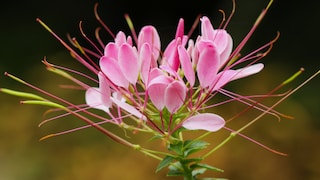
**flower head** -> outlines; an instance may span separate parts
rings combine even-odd
[[[60,66],[43,61],[48,70],[58,74],[72,81],[84,91],[84,105],[76,105],[32,85],[8,73],[6,75],[58,101],[60,103],[53,102],[34,94],[18,92],[6,89],[0,89],[3,92],[32,99],[32,101],[22,101],[25,103],[46,105],[66,111],[68,113],[46,120],[40,124],[71,114],[81,119],[89,125],[46,136],[42,139],[68,133],[85,128],[94,127],[115,141],[140,151],[161,161],[157,169],[157,171],[168,165],[171,173],[183,175],[189,180],[208,169],[220,170],[207,165],[198,163],[220,147],[232,137],[237,134],[271,151],[284,155],[265,146],[239,133],[266,113],[276,116],[285,116],[272,109],[281,100],[273,106],[269,107],[251,99],[250,96],[242,96],[224,89],[229,82],[259,73],[265,65],[258,61],[268,53],[275,39],[244,56],[240,56],[240,52],[266,13],[268,8],[264,9],[245,38],[235,47],[232,37],[226,29],[227,22],[223,28],[214,28],[207,16],[200,17],[195,22],[200,22],[201,32],[192,40],[185,32],[184,18],[180,18],[173,39],[167,44],[162,44],[157,28],[152,25],[147,25],[141,28],[137,35],[129,16],[125,16],[132,33],[131,37],[120,30],[115,36],[97,14],[97,4],[94,11],[97,19],[101,24],[113,37],[113,41],[104,44],[99,35],[100,29],[96,30],[97,45],[85,35],[80,25],[80,29],[84,38],[92,45],[95,51],[81,46],[75,38],[70,38],[71,42],[75,49],[66,43],[38,18],[37,20],[57,39],[71,52],[72,56],[91,71],[95,77]],[[263,112],[261,116],[255,119],[237,131],[227,128],[225,119],[211,110],[216,106],[231,101],[238,101]],[[171,153],[153,151],[131,143],[100,125],[104,123],[111,123],[123,129],[135,132],[142,132],[151,133],[154,139],[162,139]],[[203,137],[191,140],[184,140],[182,135],[184,131],[202,130],[210,132],[216,132],[223,128],[232,131],[230,137],[199,159],[195,158],[189,159],[189,155],[207,147],[208,143],[199,140]],[[97,84],[92,87],[73,77],[70,72],[84,77]],[[223,102],[216,102],[214,98],[219,92],[231,99]],[[106,113],[102,116],[94,113],[89,109],[97,109]],[[264,98],[272,95],[277,88],[268,94],[260,97]],[[294,75],[282,84],[283,85],[298,75]],[[99,119],[95,122],[89,118]],[[284,95],[285,99],[290,93]]]
[[[224,29],[214,29],[208,17],[204,16],[200,18],[201,24],[201,31],[196,40],[190,39],[184,32],[184,21],[181,17],[179,21],[174,39],[164,48],[164,53],[161,53],[161,43],[159,35],[156,28],[151,25],[144,26],[139,33],[137,42],[133,43],[131,37],[125,35],[122,31],[118,32],[113,42],[106,44],[104,48],[104,53],[100,58],[99,69],[97,69],[99,78],[99,88],[91,88],[87,89],[86,98],[88,105],[94,108],[105,110],[109,110],[112,104],[118,105],[110,99],[111,91],[118,94],[123,97],[124,103],[140,112],[138,118],[142,115],[146,117],[148,121],[152,121],[157,126],[151,116],[159,113],[161,124],[167,124],[168,125],[157,128],[163,132],[169,129],[177,130],[183,127],[190,130],[195,130],[200,129],[210,131],[216,131],[223,127],[225,122],[222,117],[215,114],[201,114],[200,109],[205,109],[206,103],[213,97],[210,94],[217,92],[230,81],[252,75],[261,71],[263,67],[262,63],[254,64],[255,59],[251,60],[251,64],[245,66],[239,69],[233,69],[236,56],[231,54],[233,45],[232,36]],[[167,110],[170,114],[169,119],[165,119],[161,114]],[[238,59],[237,64],[251,59],[248,57],[245,59]],[[174,118],[176,114],[184,114],[178,118]],[[99,104],[92,106],[93,102]]]

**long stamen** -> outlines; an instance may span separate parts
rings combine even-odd
[[[102,21],[99,15],[97,10],[98,6],[98,4],[97,2],[94,6],[94,12],[95,16],[98,21],[103,27],[112,37],[114,40],[115,36],[114,33],[110,30],[108,26]]]
[[[94,80],[88,76],[83,74],[79,72],[77,73],[76,71],[66,68],[58,66],[56,66],[47,62],[45,58],[42,62],[46,65],[47,70],[57,74],[66,78],[74,82],[79,85],[85,89],[89,88],[90,86],[73,77],[69,74],[59,69],[69,70],[68,71],[79,74],[79,75],[83,75],[83,76],[88,78],[89,79]]]
[[[132,34],[133,38],[137,45],[138,43],[138,39],[134,26],[130,17],[128,14],[126,14],[124,15],[126,22],[127,20],[127,23]]]
[[[86,34],[85,34],[82,26],[83,22],[81,21],[80,20],[79,27],[80,31],[83,37],[91,44],[93,48],[97,50],[100,54],[101,55],[103,55],[103,52],[94,44],[96,43],[92,43],[94,42],[88,38]]]
[[[318,75],[320,74],[320,70],[318,71],[305,81],[286,95],[283,97],[273,105],[269,107],[266,111],[261,114],[253,120],[238,130],[237,132],[241,132],[242,131],[258,120],[268,112],[270,111],[286,99],[291,95],[294,93],[310,81]],[[290,81],[297,76],[297,73],[296,73],[288,79],[290,79]],[[280,85],[280,86],[287,82],[287,79],[286,81]],[[301,68],[300,72],[302,70]]]
[[[273,153],[284,156],[288,156],[288,154],[277,151],[257,141],[241,133],[237,133],[237,135],[241,136],[242,138],[247,139],[247,140],[252,142],[265,149]],[[225,127],[224,128],[224,129],[228,129],[226,130],[233,132],[231,133],[237,132],[229,128]]]
[[[68,50],[73,54],[71,55],[74,55],[78,61],[94,73],[97,74],[98,74],[98,70],[96,69],[91,65],[76,52],[67,44],[56,34],[41,20],[38,18],[35,20],[37,21],[51,34]]]
[[[89,50],[85,50],[79,43],[75,37],[74,37],[72,38],[71,39],[71,40],[76,47],[76,48],[80,50],[80,51],[86,59],[90,64],[91,65],[99,71],[100,71],[100,67],[98,66],[96,62],[95,62],[90,58],[86,52],[87,51]],[[101,55],[97,56],[100,57],[101,57]],[[89,51],[92,52],[94,51]]]
[[[234,14],[236,9],[236,5],[235,0],[232,0],[232,10],[223,28],[223,29],[227,29],[226,28],[232,18]]]
[[[262,101],[270,95],[271,95],[282,87],[287,83],[291,81],[299,75],[302,73],[303,69],[301,68],[298,72],[293,75],[288,79],[276,87],[268,93],[267,93],[265,97],[263,97],[250,106],[249,106],[245,109],[232,118],[233,119],[240,116],[241,115],[245,113],[252,108]],[[272,106],[268,108],[262,113],[263,115],[268,113],[272,111],[273,111],[273,107]],[[293,93],[291,90],[289,93],[285,95],[282,99]],[[229,122],[231,120],[230,118]],[[288,81],[289,79],[290,81]]]
[[[123,139],[109,131],[105,129],[101,126],[94,123],[94,122],[87,118],[79,114],[69,110],[68,108],[64,108],[64,109],[72,114],[98,130],[109,137],[117,142],[126,146],[132,147],[136,146],[135,145]],[[50,97],[66,104],[76,109],[82,109],[75,105],[61,98],[43,90],[20,79],[6,72],[5,75],[25,85],[42,93]],[[43,137],[41,140],[49,138],[54,136],[54,134]],[[90,113],[85,110],[82,111],[85,112]]]
[[[97,29],[96,27],[95,34],[96,40],[97,40],[101,47],[102,49],[103,47],[104,49],[105,45],[100,37],[100,34],[99,33],[101,29],[99,26]]]
[[[262,98],[277,97],[281,97],[289,93],[290,91],[287,92],[282,94],[270,94],[257,96],[251,95],[253,96],[241,96],[232,92],[222,89],[218,91],[219,92],[231,98],[230,100],[234,101],[238,101],[261,111],[263,111],[269,107],[267,106],[251,99],[252,98]],[[293,119],[293,117],[279,112],[273,109],[269,112],[269,113],[276,116],[279,120],[280,118],[278,115],[288,119]],[[239,116],[235,116],[237,117],[230,118],[227,122],[232,121],[230,120],[234,119]],[[241,100],[243,99],[246,100],[246,101]],[[221,105],[222,103],[218,104]],[[249,102],[246,102],[247,100]],[[256,105],[253,105],[254,104]],[[261,107],[258,107],[259,106]]]
[[[233,57],[237,56],[244,46],[250,38],[251,37],[253,33],[256,29],[265,15],[266,15],[267,11],[271,5],[273,1],[274,0],[271,0],[268,5],[267,8],[264,9],[259,16],[252,27],[248,33],[244,38],[239,44],[237,47],[230,56],[231,57]]]
[[[187,36],[189,39],[198,25],[199,24],[201,15],[199,14],[195,19],[195,20],[190,29],[187,35]]]

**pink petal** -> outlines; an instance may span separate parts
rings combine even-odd
[[[225,70],[219,73],[218,74],[215,79],[214,83],[211,85],[213,86],[212,91],[218,90],[219,89],[225,85],[229,82],[233,80],[231,79],[236,75],[236,71],[234,70]]]
[[[163,71],[158,68],[153,68],[150,70],[149,77],[149,82],[153,79],[160,76],[164,76],[165,75]]]
[[[144,43],[148,43],[151,49],[153,56],[153,60],[155,60],[156,61],[159,57],[161,45],[160,38],[158,33],[156,29],[152,26],[144,26],[139,33],[138,38],[138,50],[140,51],[141,48]]]
[[[220,88],[228,83],[229,82],[238,79],[248,76],[252,75],[259,72],[263,69],[264,65],[262,63],[258,63],[260,64],[257,64],[246,67],[240,69],[234,70],[228,69],[230,70],[225,70],[219,73],[218,74],[213,84],[214,88],[211,90],[214,91],[220,89]]]
[[[218,29],[216,30],[215,31],[215,36],[213,40],[215,45],[216,45],[217,51],[219,52],[220,56],[220,67],[225,64],[226,61],[229,57],[232,51],[233,42],[231,37],[227,32],[226,30],[222,29]]]
[[[160,76],[155,78],[150,81],[148,87],[147,92],[148,90],[148,94],[152,102],[158,110],[162,110],[164,108],[165,104],[165,91],[168,85],[168,84],[173,80],[168,77],[163,75]]]
[[[184,35],[184,19],[182,18],[180,18],[179,21],[176,32],[175,38],[181,37],[180,38],[182,39]]]
[[[101,100],[104,106],[105,105],[107,107],[111,107],[112,103],[111,98],[110,100],[111,92],[111,91],[108,81],[105,76],[102,72],[100,72],[98,73],[99,81],[99,88],[101,96]]]
[[[186,90],[187,92],[185,85],[180,81],[174,81],[168,85],[165,91],[165,105],[169,111],[169,112],[173,113],[177,111],[183,104],[186,96]]]
[[[236,70],[237,74],[236,72],[236,75],[231,79],[234,80],[242,78],[255,74],[259,72],[264,68],[264,64],[260,63],[256,64],[246,67],[242,68]]]
[[[136,49],[126,43],[124,43],[124,44],[120,46],[118,58],[118,62],[121,70],[126,79],[132,84],[136,84],[138,78],[140,65],[138,59],[138,55]]]
[[[138,118],[144,120],[146,120],[146,117],[139,111],[134,107],[122,101],[117,98],[115,98],[111,97],[112,100],[117,106],[126,111],[132,115],[133,115]]]
[[[141,78],[144,83],[147,84],[149,80],[148,79],[150,71],[151,65],[151,57],[152,59],[151,51],[150,47],[148,43],[144,43],[141,48],[139,56],[141,64]]]
[[[195,74],[192,65],[191,59],[187,51],[184,47],[180,46],[178,46],[178,52],[181,65],[181,67],[183,71],[186,78],[190,84],[190,87],[194,87],[193,86],[195,82]]]
[[[87,89],[85,95],[85,100],[87,105],[93,108],[102,110],[106,112],[109,112],[109,107],[105,106],[102,102],[101,97],[101,93],[99,89],[100,88],[97,88],[91,87]]]
[[[225,123],[224,119],[220,116],[215,114],[209,113],[204,113],[202,114],[198,114],[187,119],[183,122],[182,126],[190,130],[206,130],[212,132],[213,132],[220,130],[223,126],[224,128]]]
[[[123,33],[125,32],[119,31],[116,36],[115,39],[115,43],[117,46],[121,46],[122,44],[126,43],[126,35]]]
[[[176,71],[169,66],[167,65],[160,65],[160,67],[159,68],[170,75],[171,76],[180,80],[181,80],[181,78],[177,71]]]
[[[214,29],[208,17],[204,16],[200,19],[201,21],[201,34],[204,39],[208,39],[212,40],[214,37]]]
[[[177,71],[179,67],[180,63],[179,57],[177,51],[177,46],[181,44],[181,38],[176,39],[172,40],[166,48],[163,54],[163,60],[162,64],[170,66],[174,71]]]
[[[188,48],[187,50],[192,60],[192,65],[195,66],[196,66],[197,62],[198,64],[199,53],[198,49],[196,47],[195,43],[191,38],[188,42]],[[197,41],[197,43],[199,39],[200,39],[198,36]]]
[[[104,50],[104,56],[110,57],[116,59],[118,58],[118,46],[114,43],[111,42],[107,44]]]
[[[129,84],[128,80],[125,77],[122,73],[122,72],[118,63],[115,59],[108,57],[104,56],[100,58],[100,67],[102,72],[116,85],[121,87],[128,88]]]
[[[205,88],[209,86],[213,83],[215,78],[218,71],[220,58],[219,59],[219,55],[215,47],[211,45],[208,45],[207,47],[203,49],[203,50],[200,54],[197,66],[197,73],[201,88]]]

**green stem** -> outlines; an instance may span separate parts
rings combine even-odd
[[[192,172],[188,166],[188,165],[181,163],[184,171],[184,180],[194,180],[194,178],[192,174]]]
[[[224,145],[230,140],[237,135],[238,132],[236,130],[235,132],[231,132],[229,136],[227,138],[214,148],[204,155],[203,154],[202,159],[204,159],[220,148]]]

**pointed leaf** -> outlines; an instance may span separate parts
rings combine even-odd
[[[205,168],[209,170],[214,170],[219,172],[223,172],[225,171],[216,167],[211,166],[207,164],[204,164],[199,163],[191,165],[191,168],[200,168],[198,167],[203,168]]]
[[[165,167],[169,165],[174,159],[174,157],[170,156],[165,156],[161,162],[159,164],[156,169],[156,172],[159,172],[161,170]]]
[[[195,177],[201,174],[204,174],[207,169],[205,168],[198,168],[200,169],[196,169],[192,171],[192,176]]]
[[[180,142],[173,144],[172,142],[169,146],[168,149],[169,151],[173,151],[174,152],[180,156],[183,156],[183,143],[182,141],[178,141]]]
[[[204,141],[198,140],[188,140],[184,142],[184,156],[186,157],[193,153],[194,153],[198,151],[206,148],[206,147],[210,144]]]
[[[178,161],[176,162],[171,165],[169,165],[169,173],[168,171],[167,176],[183,176],[184,174],[185,173],[180,170],[183,169],[182,164]]]

